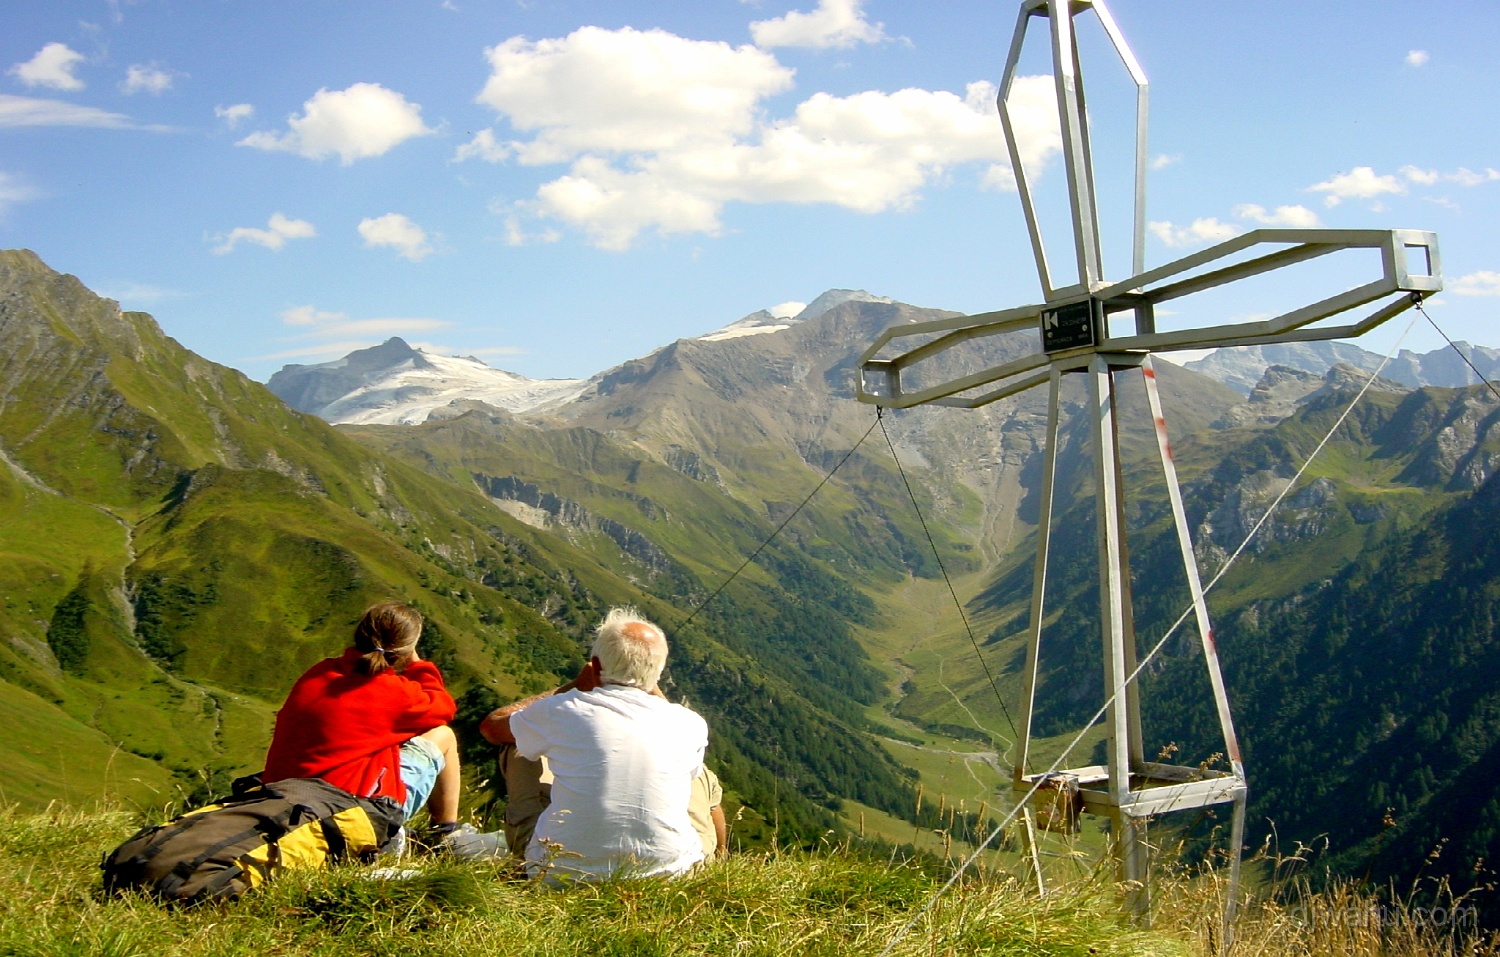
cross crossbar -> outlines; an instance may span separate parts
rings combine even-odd
[[[1230,346],[1357,337],[1443,287],[1437,235],[1419,230],[1259,229],[1120,282],[1101,286],[1094,294],[1065,301],[899,326],[885,330],[861,356],[857,395],[861,401],[890,408],[905,408],[933,402],[973,409],[1046,381],[1028,374],[1058,359],[1070,360],[1096,352],[1160,352]],[[1157,304],[1349,249],[1373,249],[1381,252],[1381,276],[1367,283],[1268,319],[1155,333],[1154,308]],[[1060,306],[1097,301],[1103,322],[1089,344],[1049,355],[1043,351],[949,381],[907,390],[902,379],[907,370],[973,340],[1034,329],[1042,336],[1044,317]],[[1355,322],[1310,328],[1313,324],[1388,297],[1397,297]],[[1194,270],[1264,245],[1277,248],[1197,275],[1189,275]],[[1129,312],[1134,316],[1135,333],[1125,336],[1110,335],[1110,317]],[[899,340],[937,335],[924,343],[889,356],[880,355],[888,345]],[[960,393],[1006,379],[1013,380],[980,396],[954,398]],[[1065,364],[1080,369],[1088,362]]]

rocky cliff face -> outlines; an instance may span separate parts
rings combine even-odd
[[[523,521],[545,528],[554,525],[571,530],[602,533],[615,543],[623,554],[654,574],[669,571],[673,564],[666,552],[641,533],[615,520],[596,515],[579,503],[543,490],[538,486],[514,476],[499,477],[475,474],[474,479],[485,494]],[[665,512],[647,497],[636,497],[636,505],[648,520],[666,520]],[[511,510],[513,505],[525,506],[524,510]]]

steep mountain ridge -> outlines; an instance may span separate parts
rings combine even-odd
[[[1500,606],[1500,570],[1492,567],[1500,403],[1487,388],[1419,390],[1380,380],[1350,409],[1368,375],[1336,366],[1291,416],[1273,425],[1219,429],[1174,442],[1202,577],[1211,581],[1340,416],[1350,411],[1338,431],[1209,596],[1218,647],[1250,777],[1252,845],[1273,825],[1282,845],[1328,838],[1333,860],[1347,873],[1374,873],[1406,883],[1420,872],[1449,875],[1461,890],[1485,884],[1477,864],[1500,849],[1500,830],[1456,813],[1462,807],[1488,823],[1500,801],[1482,757],[1500,745],[1500,730],[1491,719],[1494,664],[1486,650]],[[1071,731],[1102,702],[1092,503],[1065,500],[1055,525],[1048,604],[1068,610],[1048,619],[1044,637],[1037,726],[1045,734]],[[1195,634],[1187,624],[1145,675],[1141,692],[1147,754],[1176,748],[1183,764],[1211,760],[1223,748]],[[1188,598],[1162,494],[1149,462],[1126,468],[1139,653],[1144,655],[1187,607]],[[996,577],[974,605],[1003,617],[990,642],[1005,665],[1002,686],[1015,680],[1030,570],[1020,555],[1012,568]],[[984,682],[970,678],[952,682],[969,707],[980,708],[991,695]],[[1428,855],[1446,836],[1459,855],[1434,865]]]
[[[873,424],[874,409],[853,401],[857,358],[885,328],[955,315],[894,302],[848,300],[774,334],[722,341],[683,340],[602,374],[579,397],[549,410],[549,416],[611,434],[641,446],[661,462],[684,461],[707,466],[730,493],[774,515],[794,489],[812,487]],[[921,477],[917,485],[938,511],[936,525],[951,541],[958,567],[972,561],[960,553],[981,548],[993,557],[1006,551],[1024,529],[1014,521],[1024,499],[1034,491],[1036,463],[1046,419],[1044,390],[1038,389],[974,411],[929,407],[885,412],[884,423],[904,467]],[[1163,363],[1159,379],[1167,401],[1185,429],[1202,428],[1241,403],[1229,390],[1194,374]],[[886,514],[911,515],[884,441],[856,455],[861,470],[831,483],[857,498],[880,497],[878,509]],[[954,376],[1002,362],[1036,347],[1028,338],[981,340],[971,351],[934,362],[933,375]],[[1144,394],[1133,382],[1124,399],[1132,441],[1140,443],[1151,435]],[[1065,382],[1066,415],[1075,412],[1084,398],[1081,383]],[[928,568],[926,541],[917,540],[903,550],[906,560]]]
[[[1455,890],[1475,892],[1482,907],[1496,901],[1485,863],[1500,849],[1500,782],[1490,761],[1500,745],[1494,637],[1500,616],[1500,579],[1495,530],[1500,483],[1491,460],[1477,489],[1443,495],[1425,511],[1404,512],[1390,502],[1357,498],[1342,484],[1319,478],[1278,544],[1253,560],[1263,566],[1290,551],[1307,557],[1317,572],[1275,594],[1245,590],[1251,573],[1239,573],[1242,601],[1219,616],[1220,644],[1252,773],[1251,796],[1255,818],[1274,820],[1283,840],[1326,837],[1334,864],[1344,871],[1407,885],[1417,875],[1448,878]],[[1425,390],[1406,396],[1374,430],[1381,444],[1409,462],[1423,460],[1426,441],[1409,433],[1412,408],[1443,407],[1446,417],[1484,409],[1478,444],[1492,452],[1500,438],[1500,406],[1487,389]],[[1161,693],[1150,715],[1164,736],[1203,747],[1213,720],[1200,701],[1182,693],[1184,663],[1172,662],[1155,682]],[[1366,524],[1366,547],[1333,561],[1317,529],[1344,508]]]

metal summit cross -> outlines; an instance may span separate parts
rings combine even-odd
[[[1102,0],[1023,0],[997,101],[1045,300],[1044,304],[889,328],[861,357],[858,398],[867,403],[896,409],[932,404],[972,409],[1042,384],[1051,386],[1019,744],[1013,778],[1014,794],[1025,806],[1027,848],[1042,889],[1035,824],[1072,827],[1079,811],[1109,818],[1119,878],[1128,883],[1131,909],[1144,913],[1148,856],[1145,829],[1149,817],[1171,811],[1233,803],[1231,885],[1237,884],[1247,785],[1168,439],[1152,362],[1153,352],[1354,337],[1372,329],[1442,288],[1436,235],[1413,230],[1258,229],[1152,270],[1144,269],[1147,79]],[[1145,760],[1138,694],[1134,675],[1138,663],[1126,540],[1115,372],[1141,369],[1194,614],[1230,769],[1220,772]],[[1028,770],[1042,628],[1059,435],[1059,382],[1070,372],[1087,376],[1098,532],[1100,610],[1108,732],[1107,764],[1039,774]],[[1087,115],[1074,19],[1092,10],[1136,86],[1133,276],[1115,283],[1105,279]],[[1077,278],[1075,285],[1054,285],[1008,102],[1028,26],[1035,17],[1048,20]],[[1272,318],[1157,332],[1155,308],[1161,303],[1348,249],[1379,251],[1380,277]],[[947,381],[927,363],[981,337],[1024,335],[1035,329],[1029,353]],[[1374,304],[1368,315],[1343,325],[1314,324]],[[1118,335],[1113,327],[1133,319],[1133,328]]]

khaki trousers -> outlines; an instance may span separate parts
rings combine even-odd
[[[507,804],[503,828],[511,853],[517,857],[524,858],[540,815],[550,805],[552,776],[544,760],[529,760],[519,755],[513,745],[502,745],[499,750],[499,765],[507,790]]]

